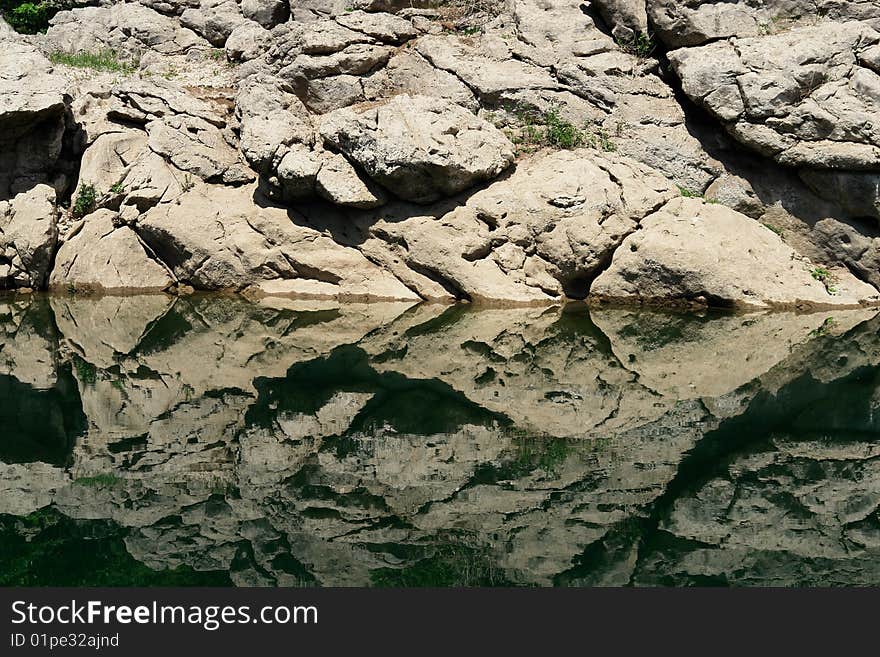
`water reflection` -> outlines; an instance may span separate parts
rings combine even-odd
[[[270,301],[254,305],[237,299],[152,297],[4,299],[0,309],[0,584],[472,585],[771,584],[877,584],[880,578],[880,430],[874,412],[880,402],[880,342],[874,310],[701,316],[577,308],[476,310],[427,305]]]

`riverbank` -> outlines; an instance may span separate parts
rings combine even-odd
[[[0,62],[0,279],[3,287],[121,293],[195,289],[296,297],[539,305],[591,298],[638,304],[701,305],[754,309],[856,307],[879,301],[880,150],[880,9],[866,2],[806,3],[705,3],[692,7],[660,0],[641,2],[396,2],[314,3],[306,1],[163,3],[144,0],[77,8],[54,15],[45,34],[23,35],[2,28]]]

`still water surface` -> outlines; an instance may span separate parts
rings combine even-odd
[[[812,314],[688,315],[587,308],[474,309],[426,305],[272,301],[256,304],[228,298],[0,298],[0,585],[344,585],[410,586],[513,585],[880,585],[880,319],[868,310]]]

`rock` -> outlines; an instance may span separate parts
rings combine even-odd
[[[491,42],[480,47],[475,47],[461,39],[429,35],[419,39],[416,45],[417,51],[436,68],[452,73],[476,93],[482,103],[491,106],[500,104],[505,93],[522,90],[558,90],[562,86],[547,70],[512,57],[510,51],[503,42]]]
[[[326,115],[320,123],[320,132],[326,143],[343,154],[374,180],[403,199],[423,203],[456,193],[483,181],[493,178],[509,167],[513,160],[512,146],[505,136],[491,125],[451,102],[422,96],[400,95],[376,107],[341,109]]]
[[[56,193],[52,187],[43,184],[16,195],[9,203],[0,203],[0,251],[5,271],[0,288],[17,287],[42,288],[45,284],[51,268],[58,233],[57,222]]]
[[[191,30],[181,26],[177,20],[137,3],[114,3],[106,6],[84,7],[60,12],[52,18],[45,36],[40,39],[42,46],[48,51],[60,51],[72,54],[80,52],[99,52],[105,50],[113,50],[131,61],[136,62],[148,51],[153,51],[166,55],[183,54],[194,48],[207,48],[208,44]]]
[[[835,23],[827,22],[771,36],[740,39],[734,43],[718,42],[695,48],[680,49],[669,54],[671,64],[681,79],[685,93],[721,121],[733,137],[746,146],[785,165],[822,169],[869,169],[880,164],[880,101],[868,91],[875,88],[880,95],[880,76],[861,65],[860,53],[880,43],[880,34],[863,23]]]
[[[593,0],[603,18],[611,28],[613,34],[616,38],[626,42],[632,41],[639,35],[645,37],[649,34],[647,13],[644,0]]]
[[[391,57],[386,66],[363,80],[364,93],[368,100],[377,100],[399,94],[417,95],[426,94],[451,101],[475,113],[479,109],[479,105],[472,91],[457,77],[451,73],[434,67],[423,57],[414,51],[400,50]]]
[[[802,170],[799,175],[809,187],[821,197],[840,203],[842,207],[854,217],[869,218],[880,220],[880,173],[866,172],[854,172]]]
[[[151,150],[164,157],[180,169],[190,173],[206,181],[221,182],[234,185],[250,182],[256,177],[239,160],[238,153],[228,145],[219,129],[202,119],[186,115],[180,115],[161,120],[152,121],[145,126],[149,136],[148,143]]]
[[[337,205],[363,209],[375,208],[385,203],[387,197],[378,187],[361,179],[354,167],[341,155],[328,153],[322,158],[320,167],[315,180],[317,194]]]
[[[230,34],[225,44],[226,56],[232,61],[247,62],[258,58],[267,50],[271,41],[271,32],[253,21],[248,21],[237,26]]]
[[[643,218],[676,194],[670,183],[634,161],[615,155],[585,149],[575,152],[547,153],[519,166],[512,175],[474,194],[463,207],[455,208],[438,219],[432,216],[396,216],[390,209],[369,229],[373,238],[361,247],[372,259],[382,263],[427,299],[449,295],[476,300],[531,302],[559,300],[564,294],[576,298],[586,297],[591,280],[604,268],[614,251]],[[439,290],[413,274],[427,275]]]
[[[65,78],[53,73],[50,62],[32,47],[23,43],[10,41],[3,44],[0,54],[0,200],[4,200],[41,182],[49,182],[48,177],[57,166],[62,147],[62,140],[65,130],[65,114],[68,101]]]
[[[174,279],[166,268],[147,250],[134,231],[126,226],[114,227],[115,213],[109,210],[100,210],[83,219],[82,228],[61,245],[49,283],[50,288],[63,292],[72,288],[78,290],[110,292],[147,292],[164,290],[174,284]]]
[[[147,143],[147,137],[141,130],[124,130],[100,135],[83,154],[80,167],[80,173],[76,188],[78,189],[83,185],[91,185],[96,189],[99,195],[108,192],[116,185],[122,182],[134,161],[144,153]]]
[[[336,18],[336,22],[345,27],[355,31],[360,32],[386,43],[398,45],[417,36],[417,32],[413,27],[411,21],[386,13],[369,13],[359,10],[342,14]]]
[[[253,188],[208,187],[197,185],[174,204],[160,204],[141,216],[136,226],[139,235],[174,273],[178,280],[199,289],[226,289],[241,290],[254,286],[259,293],[276,295],[417,300],[417,296],[392,275],[369,261],[356,249],[343,246],[315,229],[295,223],[284,208],[253,204]]]
[[[672,48],[701,45],[710,41],[720,40],[730,37],[748,37],[781,33],[796,26],[814,24],[818,21],[880,21],[876,7],[868,0],[769,0],[759,3],[712,0],[696,2],[679,2],[675,0],[647,0],[647,9],[656,34],[663,43]]]
[[[247,20],[238,4],[235,0],[200,0],[198,8],[188,8],[181,14],[180,19],[181,24],[198,34],[216,47],[222,48],[234,29]]]
[[[876,289],[856,279],[845,269],[830,272],[800,257],[773,232],[762,225],[726,207],[683,198],[673,201],[642,221],[641,229],[626,238],[614,255],[609,268],[596,279],[589,292],[595,297],[652,303],[678,300],[688,302],[701,301],[714,305],[748,308],[853,306],[880,301]]]
[[[248,19],[257,23],[263,27],[268,29],[288,20],[290,13],[287,0],[241,0],[240,6],[242,14]]]

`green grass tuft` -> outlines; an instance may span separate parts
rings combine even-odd
[[[50,54],[49,58],[52,63],[104,72],[112,72],[130,74],[137,70],[137,66],[121,59],[116,51],[110,50],[104,50],[97,52],[80,51],[72,54],[59,51]]]

